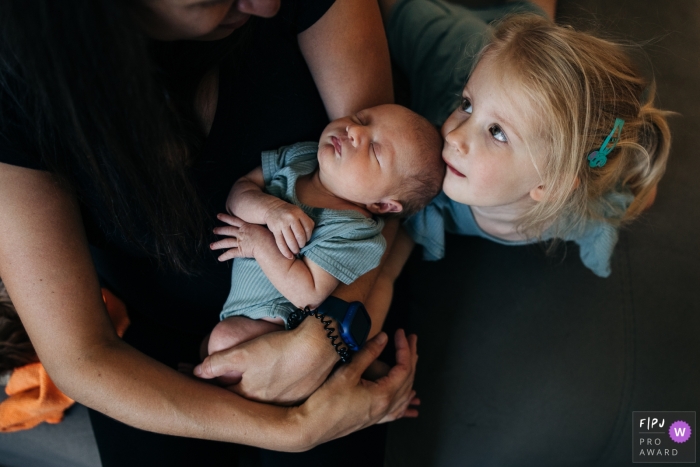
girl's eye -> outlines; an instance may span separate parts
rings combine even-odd
[[[471,101],[467,98],[462,98],[460,106],[461,110],[469,114],[473,113],[472,112],[472,105]]]
[[[489,129],[489,131],[495,140],[502,142],[506,142],[508,141],[506,135],[501,128],[497,125],[492,125]]]

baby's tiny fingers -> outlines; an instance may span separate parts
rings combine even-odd
[[[239,227],[245,222],[239,218],[238,217],[223,213],[221,213],[217,215],[217,219],[218,219],[223,222],[233,226]]]
[[[228,250],[224,253],[218,257],[218,261],[222,262],[239,257],[242,257],[242,255],[239,248],[233,248]]]
[[[283,235],[281,231],[277,231],[273,233],[276,243],[281,254],[288,259],[294,259],[294,254],[290,250]]]
[[[221,240],[214,242],[210,244],[210,249],[214,250],[230,248],[238,248],[238,238],[226,238]]]
[[[293,231],[292,231],[291,227],[288,226],[282,229],[282,231],[285,241],[289,249],[295,256],[299,251],[298,243]]]
[[[213,233],[217,235],[227,236],[231,237],[237,237],[240,230],[240,227],[230,226],[219,226],[221,227],[216,227],[213,229]]]
[[[303,227],[299,222],[295,222],[297,223],[292,224],[291,228],[296,240],[297,244],[300,249],[304,247],[307,241],[306,232]]]
[[[313,231],[315,224],[313,220],[311,218],[307,217],[303,217],[302,219],[301,217],[301,223],[305,231],[307,242],[311,239]]]

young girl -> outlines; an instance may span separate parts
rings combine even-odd
[[[440,259],[444,254],[444,232],[481,236],[503,244],[515,245],[551,239],[572,240],[579,244],[582,262],[597,275],[607,277],[619,226],[637,217],[653,200],[656,187],[665,169],[671,141],[665,112],[655,108],[653,87],[647,84],[622,46],[554,23],[538,15],[535,8],[527,4],[476,13],[438,0],[383,0],[382,5],[392,57],[408,76],[411,92],[411,108],[441,127],[445,139],[443,157],[448,167],[441,194],[424,211],[406,221],[401,239],[394,244],[391,259],[383,270],[379,288],[387,287],[399,272],[415,242],[423,245],[425,259]],[[375,293],[369,306],[387,306],[388,293]],[[489,28],[488,21],[519,8],[523,14],[508,15]],[[483,36],[490,36],[487,46],[482,43]]]

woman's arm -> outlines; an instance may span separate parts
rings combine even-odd
[[[335,376],[304,404],[297,408],[281,408],[249,401],[222,389],[187,378],[133,349],[116,336],[101,300],[99,285],[90,256],[76,199],[44,172],[0,164],[0,273],[40,359],[59,388],[75,400],[128,424],[142,429],[169,434],[241,443],[279,450],[301,450],[383,419],[390,419],[400,415],[409,403],[415,360],[415,341],[398,338],[398,343],[404,347],[394,375],[370,388],[360,382],[361,366],[377,356],[383,345],[376,339],[357,362],[344,368],[340,377]],[[310,321],[307,336],[316,336],[317,345],[328,345],[320,326]],[[325,399],[337,401],[333,407],[328,407]],[[327,419],[340,426],[329,425]]]
[[[362,109],[382,104],[393,103],[393,92],[389,52],[377,0],[337,0],[325,14],[311,27],[299,34],[298,39],[301,51],[310,69],[331,120],[352,114]]]
[[[373,287],[366,298],[365,305],[368,310],[372,310],[377,317],[383,320],[373,319],[370,337],[378,334],[382,329],[383,325],[383,321],[388,313],[393,296],[394,284],[414,248],[415,243],[403,228],[399,228],[390,251],[387,252],[385,260],[381,266]]]

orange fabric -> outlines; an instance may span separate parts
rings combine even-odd
[[[119,337],[123,336],[130,323],[125,304],[107,289],[102,288],[102,296],[106,306],[109,315]]]
[[[52,381],[41,363],[37,362],[18,368],[14,370],[6,387],[6,392],[9,397],[0,404],[0,432],[11,432],[29,429],[43,422],[54,424],[59,423],[63,418],[64,411],[73,405],[74,401],[60,391]],[[102,294],[106,307],[117,333],[121,338],[130,324],[124,303],[106,289],[102,289]]]
[[[6,392],[10,397],[0,404],[0,432],[11,432],[29,429],[43,422],[54,424],[58,423],[62,420],[64,411],[72,405],[74,401],[62,393],[52,382],[41,363],[37,362],[15,369],[6,388]]]

